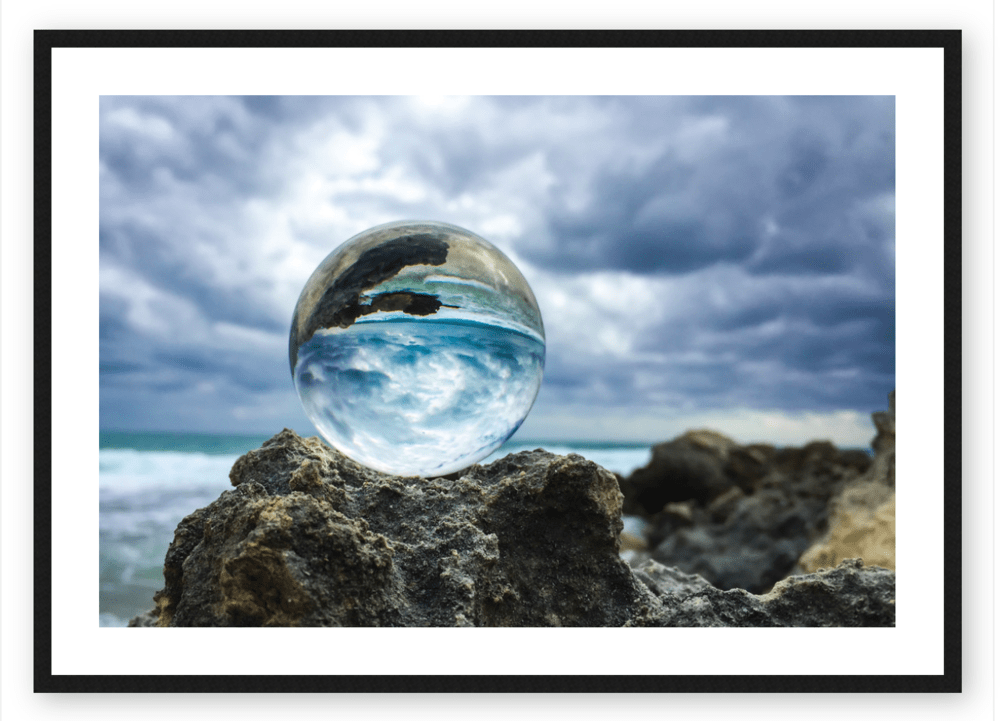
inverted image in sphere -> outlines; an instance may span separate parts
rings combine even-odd
[[[545,352],[544,328],[535,297],[521,273],[502,252],[474,233],[450,224],[430,221],[405,221],[378,226],[353,237],[325,258],[308,280],[295,307],[290,331],[289,358],[294,383],[308,417],[332,446],[354,460],[379,471],[404,476],[439,476],[465,468],[492,453],[517,430],[530,410],[542,381]]]

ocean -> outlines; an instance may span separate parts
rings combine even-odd
[[[270,435],[222,435],[101,431],[100,436],[100,626],[125,626],[130,618],[153,607],[152,595],[163,586],[162,565],[175,528],[186,515],[207,505],[231,487],[228,476],[230,468],[239,456],[260,446]],[[641,444],[531,441],[514,438],[480,463],[484,465],[512,452],[542,448],[561,455],[576,453],[611,471],[626,475],[649,462],[650,446]]]

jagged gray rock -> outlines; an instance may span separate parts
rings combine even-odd
[[[648,593],[618,556],[621,497],[614,475],[579,456],[560,457],[541,451],[513,454],[488,466],[474,466],[456,478],[406,479],[381,474],[358,465],[314,439],[302,439],[288,429],[238,460],[230,473],[235,489],[181,521],[165,562],[165,588],[156,595],[160,625],[437,625],[621,625],[641,611]]]
[[[623,486],[625,493],[624,507],[626,514],[647,515],[658,513],[668,502],[694,499],[699,502],[707,502],[729,490],[735,482],[725,474],[725,466],[730,450],[737,444],[722,435],[709,431],[691,431],[673,440],[653,446],[650,462],[644,467],[635,470]]]
[[[829,529],[825,536],[802,555],[796,569],[800,572],[810,572],[822,567],[834,565],[844,558],[861,558],[865,563],[895,570],[895,391],[889,394],[889,411],[875,412],[872,417],[878,432],[871,445],[876,455],[873,463],[866,473],[848,484],[831,500]]]
[[[863,627],[895,625],[895,573],[886,569],[864,566],[859,558],[844,561],[834,569],[823,569],[813,574],[789,577],[779,582],[766,595],[754,595],[742,589],[721,590],[704,582],[681,580],[686,575],[649,560],[641,570],[643,576],[654,579],[653,589],[660,593],[662,601],[659,611],[636,625],[700,627],[762,627],[785,626],[808,627]]]
[[[132,626],[452,626],[839,625],[894,624],[893,575],[880,569],[851,568],[804,577],[808,590],[776,589],[767,597],[718,590],[703,579],[652,563],[635,574],[619,556],[622,494],[612,473],[576,455],[558,456],[540,450],[520,453],[440,479],[406,479],[384,475],[356,464],[314,438],[304,439],[287,429],[237,461],[229,475],[235,488],[180,522],[165,559],[165,587],[155,595],[156,609],[133,620]]]
[[[136,616],[129,621],[127,625],[129,627],[151,627],[156,626],[159,618],[157,609],[152,609]]]
[[[652,462],[621,481],[626,508],[649,519],[649,556],[666,565],[701,575],[716,587],[763,593],[794,571],[801,555],[827,531],[830,498],[871,467],[871,458],[861,450],[840,450],[827,441],[812,442],[800,448],[777,448],[763,444],[741,446],[722,435],[706,431],[689,432],[671,442],[655,446]]]

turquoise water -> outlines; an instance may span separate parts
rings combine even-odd
[[[493,452],[517,430],[530,410],[541,384],[546,350],[542,338],[496,325],[457,319],[440,320],[396,318],[355,324],[345,329],[318,332],[298,349],[294,381],[307,416],[331,445],[364,465],[389,474],[427,477],[444,475],[466,468]]]
[[[100,626],[124,626],[130,618],[153,607],[152,595],[163,586],[162,564],[176,525],[188,514],[213,502],[222,492],[231,488],[228,474],[237,457],[260,446],[270,435],[210,435],[206,434],[102,431],[100,435]],[[548,442],[541,440],[521,440],[511,439],[481,463],[488,463],[511,452],[541,447],[558,454],[578,453],[610,470],[626,475],[649,461],[650,447],[641,444]],[[303,429],[305,435],[312,435],[312,429]]]
[[[258,447],[271,436],[267,435],[236,435],[154,432],[105,431],[101,430],[100,434],[100,449],[130,449],[138,451],[160,451],[202,453],[214,455],[221,454],[235,454],[240,455]]]
[[[164,432],[100,431],[100,450],[133,450],[139,452],[175,452],[211,455],[241,455],[260,446],[273,435],[230,435]],[[513,452],[543,448],[554,453],[577,453],[599,462],[593,454],[603,458],[613,457],[626,461],[637,453],[647,456],[639,465],[644,465],[648,460],[650,444],[625,442],[557,441],[529,439],[525,441],[515,437],[510,439],[495,452],[481,462],[485,463]],[[299,429],[302,436],[315,435],[314,429]],[[619,470],[611,465],[600,464],[612,471]]]

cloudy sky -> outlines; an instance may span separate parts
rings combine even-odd
[[[371,226],[399,219],[438,219],[470,229],[496,244],[523,271],[539,301],[547,337],[546,375],[537,401],[518,438],[662,441],[692,427],[714,427],[744,441],[802,442],[816,437],[865,446],[874,433],[869,413],[884,408],[895,378],[895,111],[892,97],[103,97],[100,130],[100,306],[101,428],[271,433],[288,426],[307,436],[315,433],[301,409],[288,369],[287,340],[292,309],[309,274],[341,242]]]

